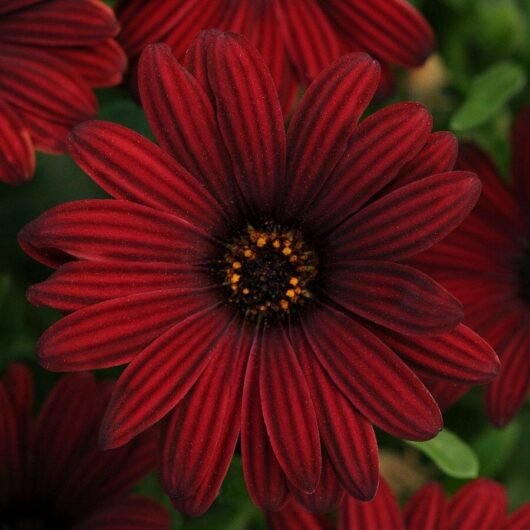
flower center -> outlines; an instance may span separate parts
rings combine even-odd
[[[284,230],[269,222],[260,229],[249,226],[228,243],[226,252],[219,261],[218,276],[227,296],[227,300],[245,315],[255,318],[271,318],[282,317],[299,308],[312,298],[311,286],[317,275],[318,260],[315,252],[305,242],[299,230]]]

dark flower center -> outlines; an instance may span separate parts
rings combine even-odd
[[[527,240],[524,245],[523,252],[519,259],[518,259],[516,263],[516,267],[519,278],[519,283],[520,293],[522,298],[530,302],[530,240]]]
[[[285,230],[269,222],[260,229],[249,226],[228,243],[226,252],[218,262],[217,275],[225,291],[228,302],[234,306],[245,315],[254,318],[275,318],[284,316],[299,308],[312,298],[311,286],[317,275],[318,260],[315,251],[307,245],[300,231],[295,229]]]

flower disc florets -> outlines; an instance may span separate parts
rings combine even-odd
[[[295,229],[283,229],[268,221],[260,228],[248,226],[227,244],[225,253],[218,263],[218,277],[226,291],[228,302],[247,316],[277,317],[287,315],[291,310],[299,308],[312,298],[311,287],[317,275],[318,260],[315,251],[307,245],[300,231]]]

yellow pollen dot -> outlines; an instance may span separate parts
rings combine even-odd
[[[289,308],[289,302],[287,300],[283,299],[279,302],[281,309],[286,310]]]
[[[236,284],[232,284],[231,287],[232,291],[236,292],[238,290],[238,286]]]
[[[294,255],[293,255],[289,258],[289,262],[293,263],[297,261],[298,260],[298,256]]]
[[[283,248],[282,252],[285,256],[289,256],[292,252],[292,249],[288,247],[284,247],[284,250]]]
[[[249,249],[246,249],[243,253],[243,255],[247,258],[251,258],[253,256],[253,252]]]
[[[240,262],[236,261],[232,264],[233,269],[237,269],[236,270],[241,268],[242,266],[242,264]]]
[[[286,296],[290,298],[294,298],[295,296],[295,291],[292,289],[288,289],[290,290],[287,290],[285,294],[286,294]]]
[[[259,237],[257,240],[256,245],[260,248],[265,246],[267,242],[267,239],[263,237]]]
[[[294,277],[291,277],[289,281],[290,285],[297,287],[295,286],[297,286],[299,282],[298,278]]]
[[[239,274],[233,274],[230,279],[230,282],[233,283],[238,283],[241,277]]]
[[[273,246],[274,248],[278,248],[282,245],[281,244],[280,240],[276,239],[275,241],[274,239]]]
[[[266,305],[261,305],[259,308],[259,310],[263,312],[267,310],[267,309]]]
[[[250,292],[251,291],[247,288],[244,288],[242,291],[242,292],[244,295],[248,295]]]

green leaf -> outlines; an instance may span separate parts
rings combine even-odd
[[[452,117],[450,125],[454,131],[465,131],[478,127],[494,117],[511,98],[523,89],[526,82],[526,75],[524,71],[519,65],[509,62],[502,62],[491,67],[474,80],[469,92],[467,99]]]
[[[472,445],[479,459],[480,463],[481,474],[487,476],[494,476],[502,472],[514,451],[521,434],[521,426],[519,422],[515,421],[501,430],[489,428],[483,431],[474,441]]]
[[[466,444],[454,433],[444,428],[434,439],[424,442],[415,442],[407,441],[406,443],[422,452],[432,460],[440,470],[452,477],[463,479],[477,478],[479,470],[479,460],[471,448]]]

